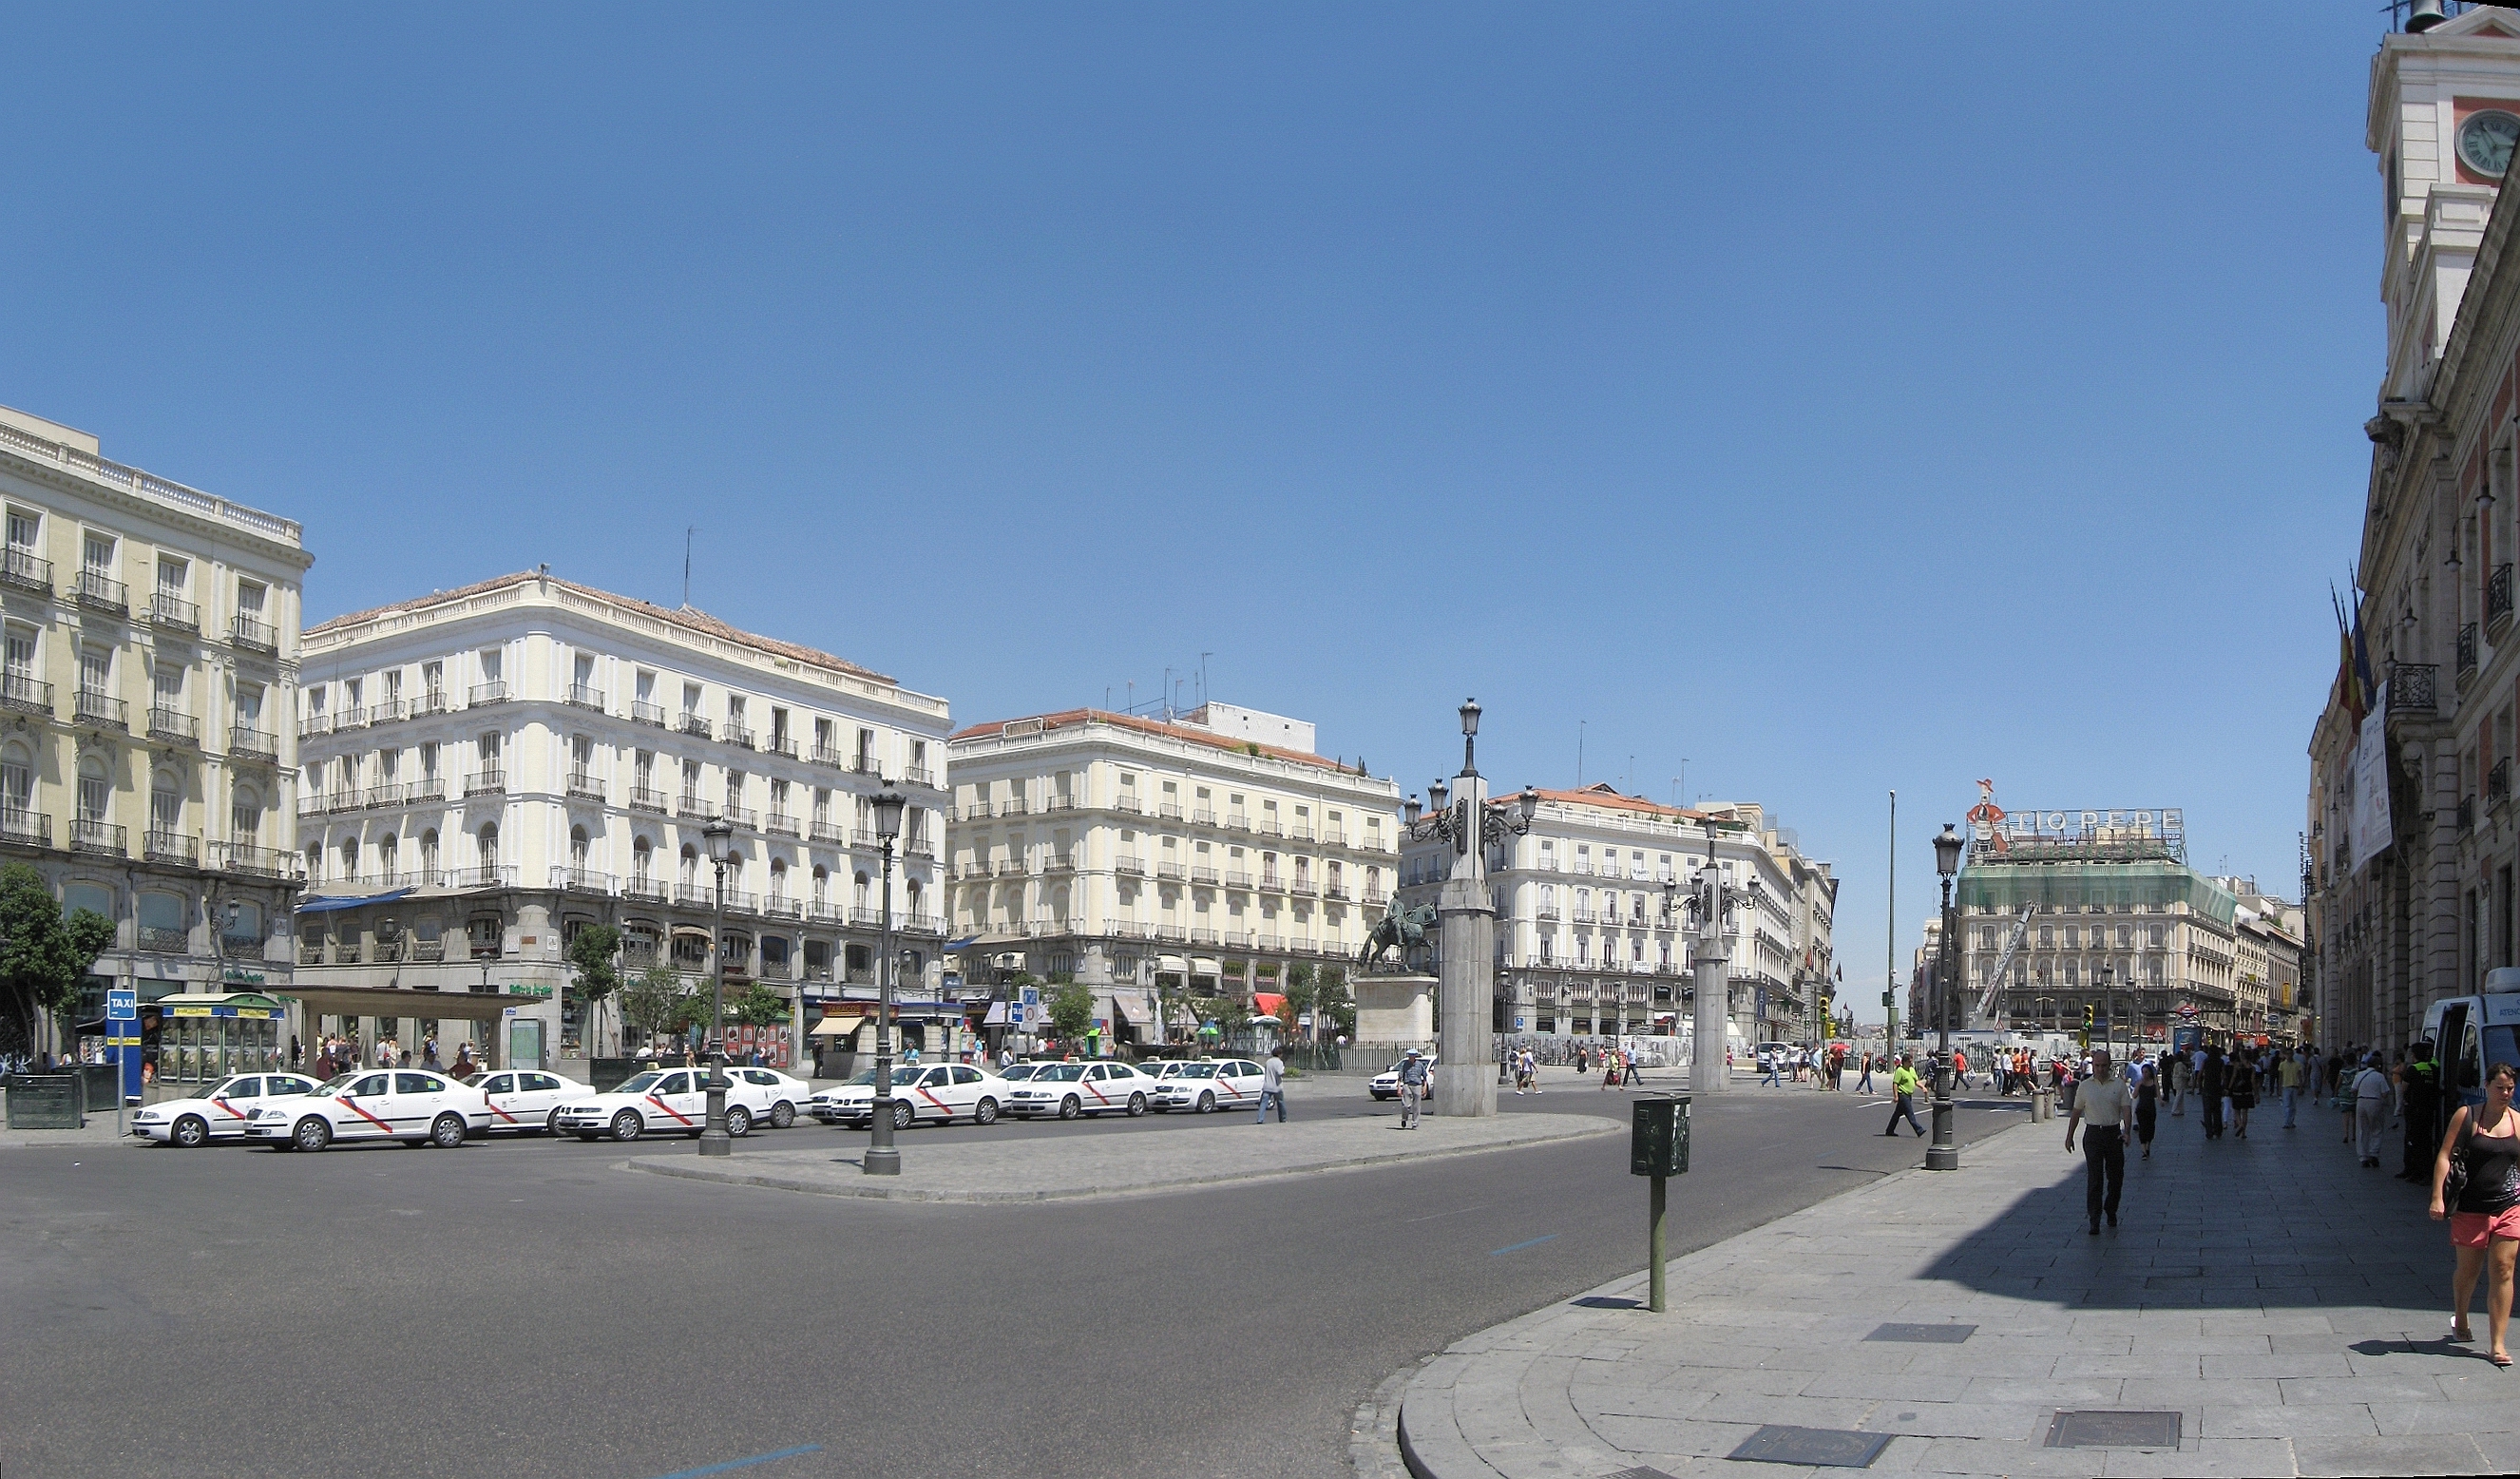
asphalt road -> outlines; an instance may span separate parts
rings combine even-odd
[[[1624,1136],[1123,1200],[1011,1208],[860,1202],[618,1173],[625,1155],[692,1155],[689,1142],[496,1141],[449,1152],[380,1145],[298,1156],[249,1148],[0,1150],[0,1479],[139,1475],[577,1476],[637,1479],[700,1471],[781,1479],[887,1473],[1174,1478],[1343,1476],[1349,1415],[1384,1377],[1458,1338],[1642,1267],[1645,1196],[1627,1172]],[[1695,1103],[1691,1174],[1674,1189],[1675,1253],[1704,1245],[1921,1159],[1919,1141],[1883,1139],[1877,1099],[1747,1087]],[[945,1136],[1118,1134],[1265,1134],[1239,1116],[917,1130],[902,1136],[905,1155]],[[1568,1084],[1507,1112],[1627,1114],[1623,1097]],[[1963,1141],[2018,1118],[2018,1102],[1958,1114]],[[1394,1114],[1354,1096],[1297,1101],[1297,1113]],[[752,1141],[774,1146],[847,1132],[807,1126]]]

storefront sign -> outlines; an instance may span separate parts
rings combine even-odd
[[[507,994],[513,996],[527,997],[537,999],[548,999],[553,995],[554,988],[546,984],[510,983],[507,987]]]
[[[236,967],[228,967],[224,972],[224,979],[226,983],[258,986],[266,984],[266,978],[263,973],[247,971]]]

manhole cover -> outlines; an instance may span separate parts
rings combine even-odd
[[[1732,1459],[1825,1466],[1867,1467],[1875,1459],[1895,1435],[1889,1434],[1765,1424],[1727,1456]]]
[[[1884,1323],[1864,1338],[1868,1341],[1914,1343],[1959,1343],[1965,1341],[1977,1327],[1973,1324]]]
[[[2098,1410],[2060,1410],[2056,1411],[2045,1444],[2051,1448],[2098,1447],[2177,1450],[2182,1440],[2183,1417],[2182,1411]]]
[[[1639,1466],[1614,1472],[1606,1479],[1674,1479],[1674,1477],[1661,1470],[1645,1466]]]
[[[1644,1308],[1644,1302],[1631,1298],[1603,1296],[1588,1296],[1570,1301],[1574,1307],[1593,1309],[1619,1310],[1632,1310]]]

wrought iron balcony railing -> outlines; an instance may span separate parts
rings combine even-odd
[[[50,718],[55,714],[51,683],[37,681],[22,672],[0,672],[0,709],[38,715]]]
[[[2430,715],[2437,712],[2436,682],[2438,664],[2393,663],[2390,669],[2388,687],[2388,712],[2392,715]]]
[[[606,712],[606,693],[584,684],[571,684],[565,691],[564,702],[570,706],[588,709],[600,713]]]
[[[49,596],[53,590],[51,562],[33,555],[31,551],[21,546],[11,545],[0,551],[0,585],[36,592]]]
[[[198,634],[200,628],[199,606],[166,589],[153,592],[148,618],[155,624],[161,627]]]
[[[128,616],[128,589],[126,583],[112,578],[100,570],[82,568],[75,578],[72,590],[73,602],[83,608],[118,616]]]
[[[2495,568],[2488,579],[2486,589],[2487,621],[2489,627],[2507,621],[2512,616],[2513,594],[2512,563],[2506,562]]]
[[[98,691],[82,688],[75,691],[74,709],[77,721],[128,730],[128,706],[125,701]]]
[[[13,808],[0,808],[0,841],[24,846],[47,848],[52,847],[52,830],[50,814]]]
[[[231,727],[229,751],[232,758],[274,762],[278,759],[277,739],[274,734],[242,723]]]
[[[244,615],[232,617],[230,636],[233,645],[269,654],[277,653],[277,629],[271,624]]]
[[[75,817],[70,824],[70,844],[73,851],[118,856],[128,856],[127,829],[121,825],[109,823],[97,818]]]
[[[151,829],[144,834],[144,859],[152,861],[173,863],[190,867],[199,865],[200,846],[198,839],[175,832]]]

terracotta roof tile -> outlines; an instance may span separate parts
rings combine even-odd
[[[829,668],[889,685],[894,678],[820,650],[748,632],[694,608],[671,610],[638,599],[534,572],[519,572],[449,590],[336,617],[304,630],[305,637],[392,615],[467,599],[522,582],[544,579],[587,597],[616,603],[686,629],[797,661]]]
[[[971,738],[998,738],[1007,724],[1039,722],[1044,731],[1087,723],[1100,723],[1208,746],[1226,752],[1261,755],[1294,763],[1349,773],[1338,762],[1315,754],[1236,739],[1202,727],[1171,723],[1088,708],[971,725],[951,735],[949,742]]]

